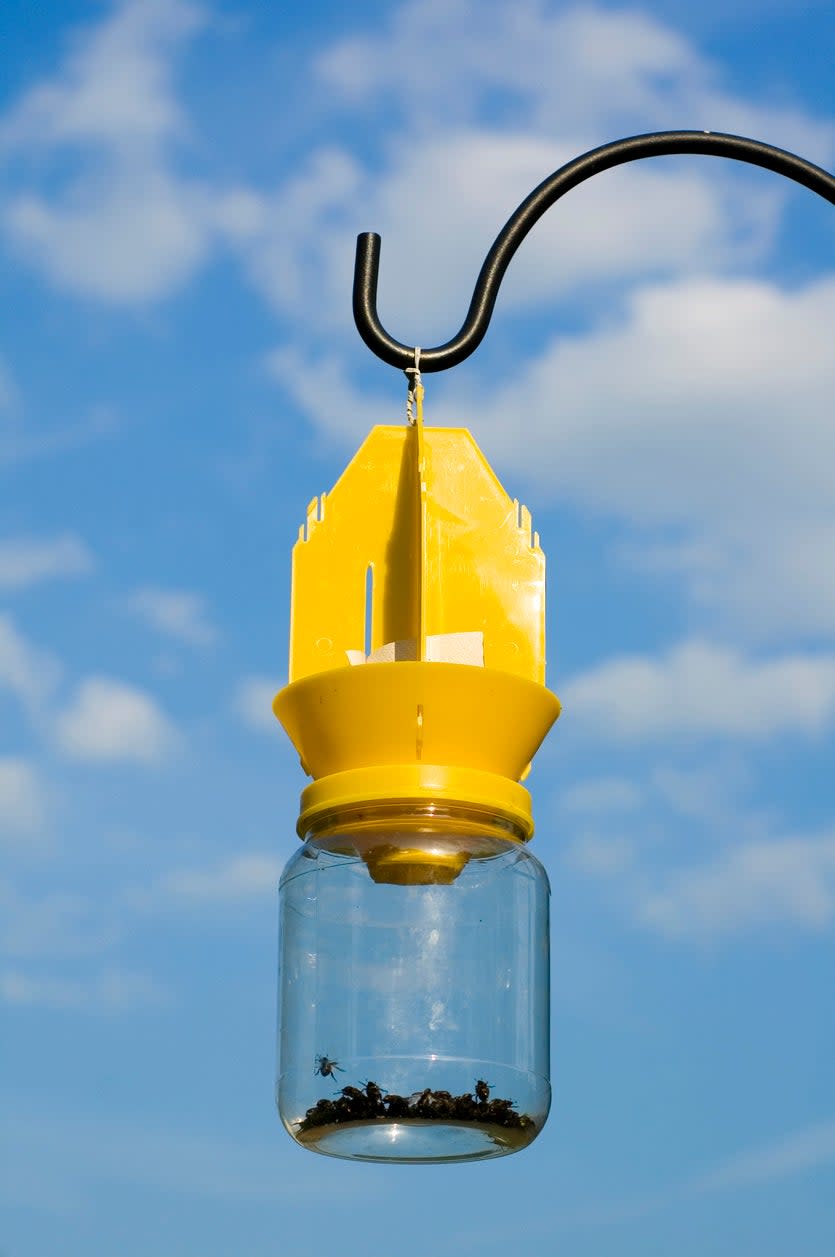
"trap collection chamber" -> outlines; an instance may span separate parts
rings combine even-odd
[[[374,428],[330,494],[312,502],[294,550],[289,683],[273,706],[312,781],[302,793],[298,832],[303,841],[281,876],[277,1105],[290,1137],[312,1151],[348,1159],[413,1163],[477,1160],[514,1152],[532,1143],[549,1111],[549,886],[545,870],[526,845],[533,832],[530,795],[521,783],[560,707],[544,683],[544,558],[527,510],[508,497],[466,429],[424,429],[420,404],[415,425]]]

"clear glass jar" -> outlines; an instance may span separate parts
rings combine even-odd
[[[549,883],[543,867],[500,819],[428,808],[420,816],[396,803],[359,816],[334,817],[308,838],[287,865],[280,883],[279,1021],[277,1103],[284,1128],[304,1147],[328,1155],[366,1161],[435,1162],[473,1160],[508,1154],[527,1146],[541,1130],[549,1111]]]

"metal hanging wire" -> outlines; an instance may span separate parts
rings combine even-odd
[[[406,416],[408,424],[414,427],[422,418],[422,405],[424,390],[422,384],[420,365],[421,357],[421,347],[415,347],[413,351],[413,365],[405,368],[408,384],[406,407]]]

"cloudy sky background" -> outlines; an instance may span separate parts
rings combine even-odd
[[[380,316],[399,340],[436,345],[458,329],[482,258],[505,218],[544,175],[587,148],[628,133],[682,127],[747,133],[834,168],[833,14],[829,0],[609,5],[448,0],[313,5],[298,12],[262,0],[9,3],[0,10],[0,477],[0,990],[4,1068],[3,1257],[178,1257],[276,1253],[503,1253],[523,1239],[532,1253],[825,1257],[835,1245],[835,483],[835,214],[821,199],[774,176],[710,158],[664,159],[602,175],[551,210],[512,263],[486,343],[464,366],[427,380],[427,421],[469,425],[511,493],[530,505],[550,563],[549,680],[566,709],[532,776],[540,855],[553,885],[554,1106],[547,1130],[525,1155],[483,1166],[420,1169],[345,1166],[297,1151],[272,1113],[276,878],[293,848],[300,771],[268,708],[285,675],[290,547],[310,497],[330,486],[371,424],[402,419],[403,379],[364,349],[350,319],[354,235],[381,232]]]

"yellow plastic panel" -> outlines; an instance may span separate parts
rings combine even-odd
[[[545,676],[545,557],[532,530],[529,510],[508,496],[467,429],[425,429],[426,467],[425,598],[427,634],[443,634],[473,629],[484,633],[484,665],[492,669],[512,673],[543,684]]]
[[[404,643],[404,657],[425,658],[426,637],[478,632],[483,634],[485,667],[544,683],[544,559],[526,509],[508,497],[467,430],[417,426],[375,427],[328,496],[312,502],[293,555],[290,681],[349,664],[349,652],[369,653],[391,642]],[[369,569],[372,574],[370,625],[365,623]]]
[[[349,665],[348,651],[371,651],[387,643],[417,637],[419,622],[420,546],[416,439],[411,428],[378,426],[373,429],[330,493],[312,502],[293,552],[293,567],[289,679],[294,681],[314,673]],[[373,576],[371,625],[366,626],[366,605],[369,568]]]

